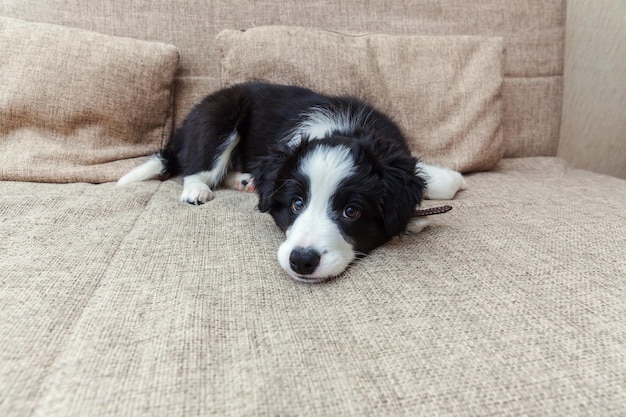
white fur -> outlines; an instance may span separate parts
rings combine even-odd
[[[326,138],[336,131],[341,132],[349,132],[353,131],[359,127],[365,125],[369,114],[368,110],[364,108],[359,109],[355,112],[348,108],[338,109],[312,108],[303,116],[303,120],[286,137],[289,146],[293,147],[298,145],[304,137],[314,140],[322,139]]]
[[[215,161],[211,170],[199,172],[195,174],[183,177],[183,191],[181,195],[181,201],[193,204],[202,204],[213,199],[214,194],[211,188],[219,185],[226,175],[229,166],[231,154],[239,142],[239,135],[234,131],[225,142],[226,146]]]
[[[460,173],[444,167],[429,165],[419,162],[416,167],[416,171],[420,171],[427,176],[427,188],[425,198],[432,200],[452,200],[458,191],[466,189],[467,187],[466,181]]]
[[[214,193],[208,185],[208,183],[213,183],[215,175],[213,171],[203,171],[198,173],[183,177],[183,190],[181,194],[180,201],[197,205],[202,204],[213,199],[214,197]]]
[[[133,169],[118,180],[116,186],[124,186],[134,182],[138,182],[155,178],[162,174],[165,168],[163,161],[156,155],[153,155],[143,164]]]
[[[407,225],[407,231],[413,233],[419,233],[431,225],[431,221],[429,219],[425,218],[417,218],[409,221]]]
[[[251,192],[255,191],[253,176],[249,173],[243,173],[236,171],[228,172],[228,173],[222,183],[223,187],[229,188],[240,191]]]
[[[309,178],[309,198],[303,211],[286,232],[286,239],[278,249],[278,259],[280,264],[294,279],[309,282],[319,281],[341,273],[354,259],[353,246],[345,240],[338,226],[330,217],[331,209],[331,200],[342,180],[351,175],[355,169],[353,160],[349,153],[349,149],[344,147],[328,147],[322,146],[304,158],[299,168],[301,172]],[[289,260],[291,252],[298,247],[312,249],[318,252],[321,256],[320,262],[314,273],[302,278],[291,269]]]

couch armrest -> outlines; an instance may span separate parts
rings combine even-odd
[[[611,175],[626,179],[626,65],[626,33],[624,29],[626,22],[626,3],[608,0],[578,0],[567,4],[566,45],[564,76],[564,97],[560,141],[558,155],[576,167]]]

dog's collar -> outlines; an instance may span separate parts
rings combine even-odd
[[[444,206],[437,207],[425,209],[416,209],[413,213],[412,217],[430,216],[431,215],[442,214],[452,210],[452,206],[446,205]]]

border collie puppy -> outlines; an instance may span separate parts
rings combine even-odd
[[[168,144],[158,153],[120,179],[118,185],[171,175],[183,175],[182,202],[199,205],[214,198],[213,189],[221,185],[247,191],[256,191],[259,198],[258,207],[261,212],[268,212],[287,237],[278,250],[278,260],[283,269],[296,280],[310,283],[319,282],[339,274],[353,261],[409,229],[417,232],[426,225],[423,219],[409,226],[412,214],[423,198],[450,199],[466,184],[458,172],[421,163],[412,156],[402,133],[389,117],[356,98],[323,96],[305,88],[261,83],[244,83],[220,90],[208,96],[194,108]]]

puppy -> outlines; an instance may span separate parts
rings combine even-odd
[[[419,231],[425,226],[424,220],[409,225],[414,210],[424,198],[451,199],[466,184],[459,172],[422,163],[411,155],[403,133],[389,117],[360,100],[352,97],[328,97],[304,88],[263,83],[244,83],[220,90],[208,96],[193,108],[170,142],[158,153],[120,179],[118,185],[171,175],[183,175],[182,201],[196,206],[214,198],[213,190],[220,185],[258,193],[258,210],[269,213],[287,238],[278,248],[278,260],[283,269],[296,280],[309,283],[319,282],[342,273],[350,263],[407,230]]]

